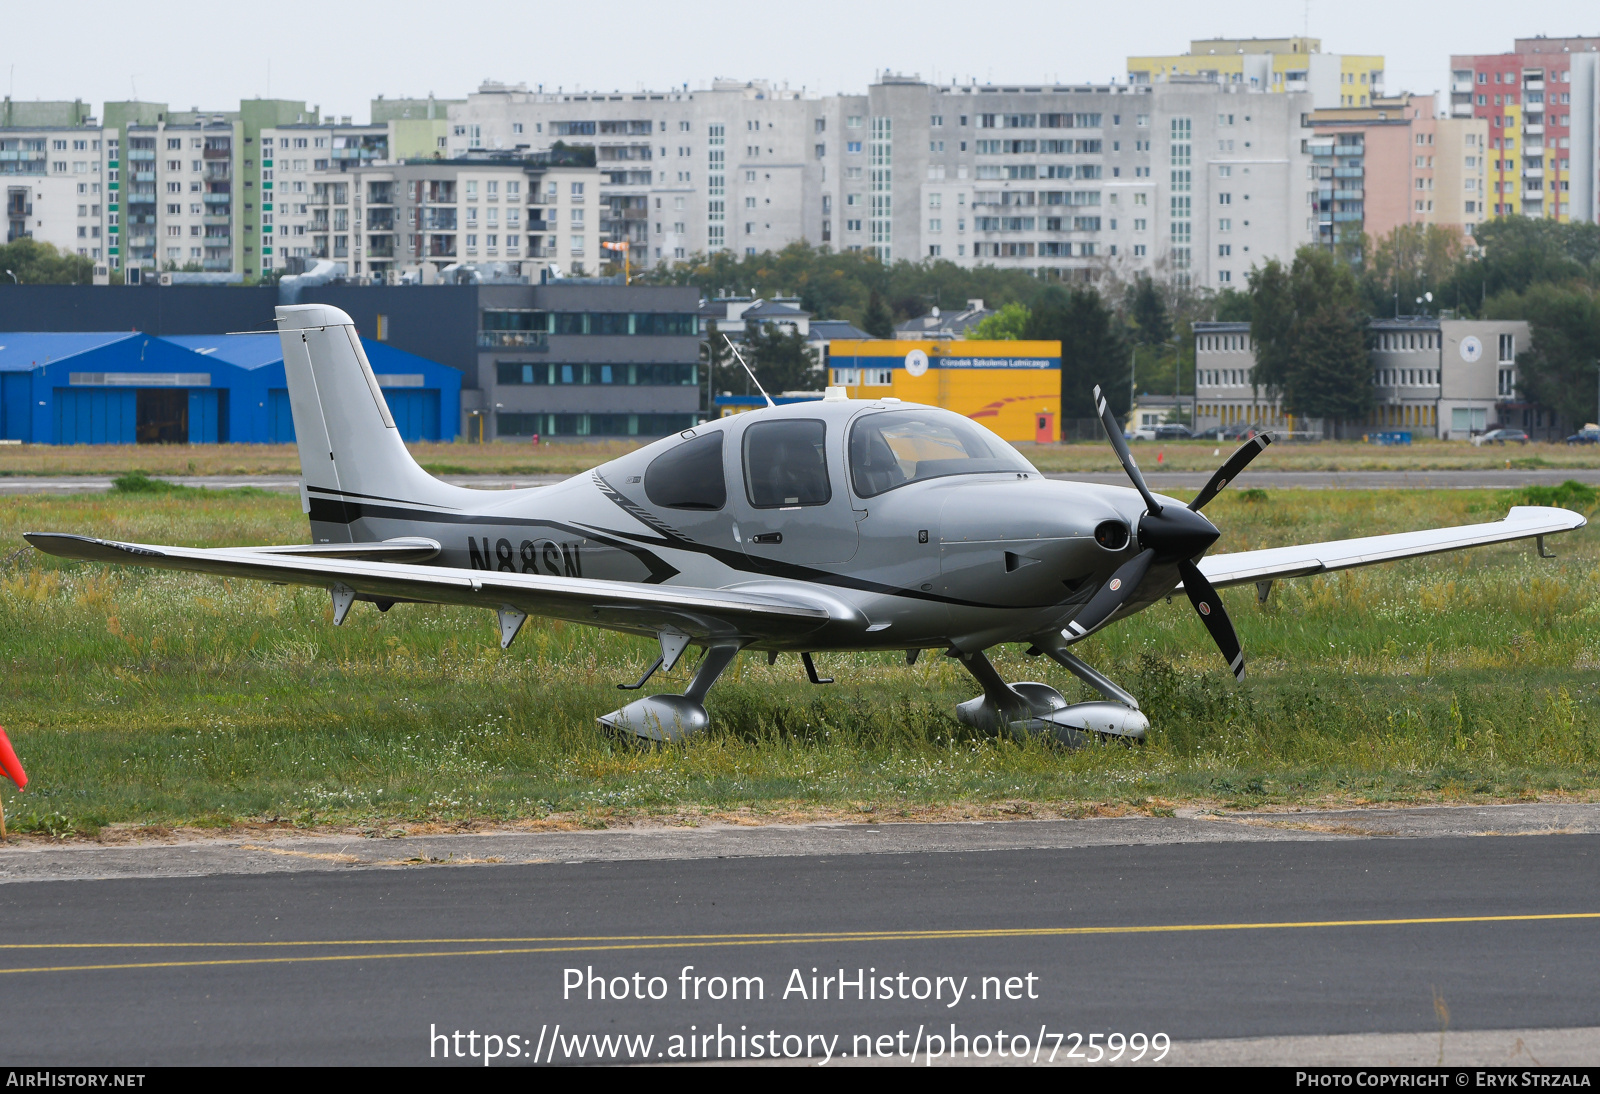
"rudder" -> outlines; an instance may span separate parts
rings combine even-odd
[[[399,432],[349,316],[340,309],[325,305],[291,305],[276,308],[288,390],[300,457],[306,510],[312,519],[314,540],[348,542],[354,538],[348,509],[360,499],[381,499],[431,505],[450,505],[457,489],[440,482],[415,463]]]

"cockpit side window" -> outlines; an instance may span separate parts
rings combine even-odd
[[[797,419],[757,423],[747,428],[744,439],[744,465],[747,497],[754,508],[775,508],[825,505],[832,499],[825,452],[825,423],[818,420]]]
[[[951,475],[993,472],[1034,472],[1032,466],[1001,439],[965,419],[946,414],[935,415],[919,411],[895,411],[858,417],[849,434],[849,459],[852,484],[858,497],[870,498],[906,483]]]
[[[726,485],[723,461],[723,430],[716,430],[675,446],[653,460],[644,474],[645,494],[652,504],[666,508],[709,511],[721,510],[726,502]]]

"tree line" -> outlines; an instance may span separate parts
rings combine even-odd
[[[816,318],[846,319],[874,337],[892,337],[895,323],[981,299],[994,312],[972,336],[1056,340],[1062,343],[1062,413],[1065,418],[1093,416],[1092,388],[1103,387],[1115,412],[1126,413],[1131,392],[1186,395],[1193,392],[1193,323],[1204,321],[1251,322],[1259,388],[1297,416],[1337,421],[1363,421],[1372,407],[1368,323],[1393,314],[1528,320],[1533,346],[1518,358],[1522,397],[1577,422],[1592,415],[1600,341],[1600,225],[1508,217],[1478,226],[1474,238],[1434,225],[1410,225],[1337,254],[1308,245],[1287,262],[1271,260],[1251,270],[1244,288],[1216,291],[1142,273],[1126,278],[1108,265],[1093,282],[1051,282],[1024,270],[960,267],[944,259],[884,264],[864,252],[837,252],[800,243],[755,256],[722,252],[648,270],[647,282],[697,286],[708,298],[722,295],[793,296]],[[754,331],[749,356],[763,384],[791,390],[822,382],[804,364],[803,339]]]

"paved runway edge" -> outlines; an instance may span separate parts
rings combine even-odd
[[[0,883],[11,882],[142,878],[552,863],[1072,849],[1085,847],[1289,841],[1539,836],[1600,833],[1600,803],[1522,803],[1507,805],[1220,814],[1183,810],[1175,818],[1134,817],[992,822],[673,827],[649,826],[583,832],[502,830],[461,834],[382,837],[264,833],[249,837],[134,844],[14,842],[0,849]]]

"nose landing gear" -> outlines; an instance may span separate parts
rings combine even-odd
[[[985,691],[982,695],[957,705],[957,720],[983,732],[1023,735],[1048,734],[1071,748],[1087,744],[1091,736],[1142,740],[1150,725],[1132,696],[1066,651],[1062,640],[1060,655],[1040,642],[1039,647],[1107,697],[1107,701],[1071,704],[1052,686],[1035,682],[1005,683],[982,651],[956,655]]]

